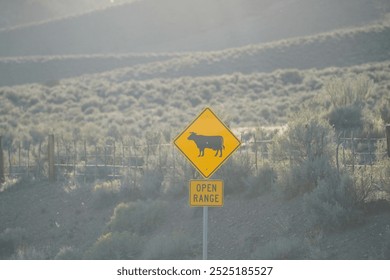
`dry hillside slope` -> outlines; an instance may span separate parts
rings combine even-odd
[[[163,2],[155,0],[144,0],[116,6],[79,15],[0,31],[0,56],[47,55],[72,54],[179,51],[191,51],[212,50],[231,47],[236,47],[252,43],[258,43],[317,33],[344,27],[364,24],[381,19],[389,7],[386,0],[359,0],[357,5],[356,0],[330,0],[325,2],[318,0],[263,1],[247,0],[199,0],[195,2],[190,0],[167,0]]]

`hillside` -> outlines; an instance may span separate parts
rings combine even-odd
[[[229,49],[213,52],[206,52],[194,53],[165,61],[136,66],[132,68],[114,71],[118,82],[135,79],[146,80],[156,78],[175,78],[185,76],[207,76],[237,73],[271,72],[280,69],[321,69],[329,67],[345,67],[368,63],[385,61],[390,59],[390,20],[382,23],[358,28],[341,30],[310,36],[291,39],[264,44],[246,46],[239,48]],[[107,73],[106,77],[113,77],[112,73]],[[105,77],[104,73],[100,77]]]
[[[0,88],[1,95],[0,112],[0,127],[5,137],[22,136],[28,139],[38,134],[52,132],[59,134],[71,134],[76,129],[84,135],[123,137],[128,136],[142,138],[147,131],[167,130],[177,134],[203,107],[212,106],[232,127],[245,126],[284,125],[294,112],[298,112],[303,104],[322,92],[323,85],[333,77],[355,77],[365,74],[376,82],[376,89],[364,107],[378,113],[378,106],[386,99],[390,78],[389,61],[381,63],[374,63],[343,68],[328,68],[321,70],[279,70],[269,73],[242,74],[238,73],[218,76],[198,77],[186,77],[171,79],[157,79],[141,81],[124,79],[114,71],[104,75],[88,75],[77,78],[63,80],[53,85],[32,84],[21,86]],[[318,103],[316,110],[322,110],[326,104]]]
[[[9,86],[30,83],[54,83],[62,79],[80,76],[81,75],[90,74],[108,71],[118,68],[136,66],[134,65],[149,63],[156,61],[160,62],[180,56],[179,54],[152,54],[143,53],[139,54],[96,55],[39,56],[19,57],[6,57],[0,58],[0,86]]]
[[[364,24],[381,19],[389,8],[388,2],[384,0],[359,0],[358,4],[353,0],[330,0],[325,3],[319,0],[262,1],[246,0],[200,0],[195,2],[190,0],[167,0],[163,2],[154,0],[144,0],[133,3],[126,3],[79,15],[0,31],[0,56],[51,55],[138,52],[197,51],[212,50],[239,46],[313,34],[345,27]]]
[[[0,58],[0,72],[4,74],[0,76],[0,86],[30,83],[44,83],[77,76],[84,74],[92,74],[107,71],[96,78],[119,82],[130,80],[145,80],[157,78],[176,78],[186,76],[194,77],[238,73],[272,72],[278,69],[321,69],[329,67],[343,67],[385,61],[390,59],[390,21],[386,20],[379,23],[364,26],[357,28],[348,28],[335,31],[308,36],[288,39],[262,44],[254,44],[238,48],[233,48],[210,52],[142,54],[94,55],[52,56]]]
[[[114,4],[114,1],[98,0],[69,0],[65,2],[60,0],[54,0],[50,1],[42,0],[37,0],[33,1],[27,0],[20,0],[16,1],[0,1],[0,28],[4,29],[12,27],[50,20],[68,15],[79,14]],[[115,3],[127,1],[128,2],[133,0],[116,0]]]

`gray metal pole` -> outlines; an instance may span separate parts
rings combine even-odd
[[[208,207],[206,206],[204,207],[203,208],[203,260],[207,260],[208,242],[208,237],[207,239],[208,231]]]

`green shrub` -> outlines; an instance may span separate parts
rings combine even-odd
[[[141,252],[144,243],[144,239],[136,234],[124,231],[119,233],[117,232],[111,232],[101,236],[95,243],[92,247],[87,250],[85,257],[87,259],[138,259]]]
[[[148,234],[152,232],[164,221],[166,209],[166,204],[161,201],[146,200],[148,201],[139,201],[127,203],[120,203],[115,209],[108,226],[112,231],[127,231],[141,235]]]

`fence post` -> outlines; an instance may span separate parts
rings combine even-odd
[[[84,183],[86,182],[87,176],[87,163],[88,165],[87,156],[87,144],[85,139],[84,141],[84,155],[85,159],[84,164]]]
[[[341,140],[340,141],[341,135],[341,133],[340,133],[337,138],[336,154],[336,164],[338,173],[340,171],[339,164],[339,148]]]
[[[29,177],[30,171],[30,143],[28,143],[27,148],[27,177]],[[0,150],[1,152],[1,147]]]
[[[95,175],[94,179],[96,180],[98,176],[98,151],[97,144],[95,144]]]
[[[0,136],[0,184],[4,183],[5,182],[4,169],[4,161],[2,145],[2,136]]]
[[[76,178],[77,170],[76,171],[77,167],[76,165],[77,163],[77,141],[75,138],[73,142],[74,146],[74,150],[73,165],[73,179],[75,183]]]
[[[353,129],[351,133],[351,137],[352,153],[352,172],[354,172],[355,168],[355,148],[354,141],[355,143],[354,138],[354,134]]]
[[[389,158],[390,156],[390,124],[387,124],[386,126],[386,130],[387,146],[387,154]]]
[[[254,145],[255,151],[255,165],[256,175],[258,175],[258,151],[257,142],[256,135],[254,135],[254,143],[255,147]]]
[[[113,145],[113,180],[115,180],[116,174],[116,144],[114,140]]]
[[[21,141],[18,141],[18,169],[19,169],[18,171],[20,174],[21,170]]]
[[[54,136],[52,133],[50,136],[49,134],[48,147],[48,155],[49,173],[49,180],[50,182],[54,182],[55,180],[55,151],[54,147],[55,145]]]

